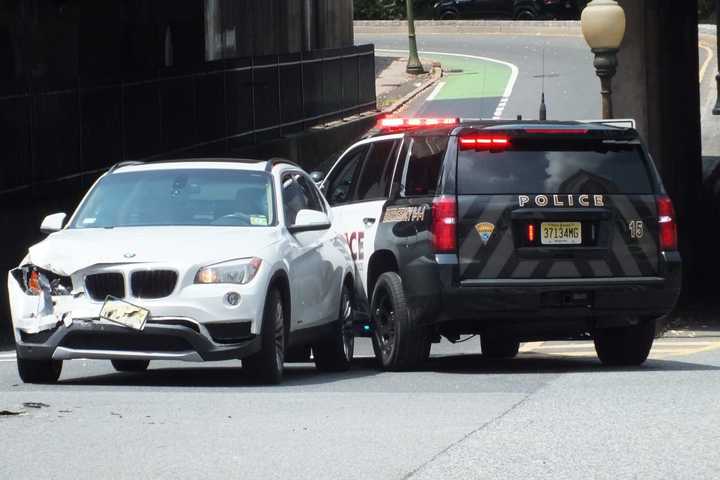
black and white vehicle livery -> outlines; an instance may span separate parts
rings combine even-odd
[[[593,337],[600,361],[612,365],[638,365],[646,360],[656,334],[656,320],[673,310],[681,289],[681,266],[673,207],[647,151],[634,129],[592,122],[462,121],[455,119],[416,119],[384,118],[379,131],[349,148],[330,170],[320,186],[333,209],[340,230],[347,236],[356,265],[359,311],[365,311],[376,354],[383,368],[395,370],[415,368],[428,357],[431,344],[443,337],[456,342],[464,334],[480,334],[483,354],[492,358],[515,357],[520,342]]]

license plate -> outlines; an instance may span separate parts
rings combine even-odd
[[[541,243],[544,245],[578,245],[582,244],[582,228],[580,222],[558,222],[554,223],[541,223]]]
[[[145,326],[146,321],[150,314],[149,310],[115,298],[108,297],[101,308],[100,314],[100,318],[128,327],[135,330],[143,330]]]

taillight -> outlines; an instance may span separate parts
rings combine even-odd
[[[530,223],[532,224],[528,224],[527,229],[527,237],[528,243],[532,244],[535,243],[536,235],[536,228],[535,224]]]
[[[674,208],[671,199],[666,196],[657,197],[657,207],[659,230],[660,251],[673,251],[678,249],[677,228]]]
[[[455,198],[451,196],[443,196],[434,198],[432,212],[432,225],[433,245],[435,252],[440,253],[455,252],[456,248],[456,226],[457,206]]]

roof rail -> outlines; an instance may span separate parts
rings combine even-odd
[[[109,169],[107,173],[111,173],[120,168],[128,166],[142,165],[146,163],[142,161],[122,161],[115,164]]]
[[[298,168],[302,168],[298,164],[289,160],[278,157],[273,157],[268,160],[266,166],[266,172],[270,172],[274,166],[282,164],[287,164]]]
[[[580,123],[597,124],[605,125],[609,126],[623,128],[636,129],[636,121],[633,119],[605,119],[601,120],[581,120]]]

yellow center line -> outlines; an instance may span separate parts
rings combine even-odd
[[[519,350],[522,353],[529,352],[543,347],[544,342],[528,342],[530,343],[526,343],[522,344]]]
[[[707,52],[707,57],[700,70],[699,77],[700,84],[702,84],[707,70],[714,56],[712,48],[711,48],[703,42],[699,42],[699,47],[703,49]]]

